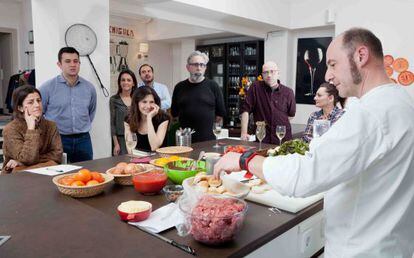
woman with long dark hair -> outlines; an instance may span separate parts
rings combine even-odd
[[[305,141],[309,143],[313,138],[313,124],[315,120],[330,120],[331,127],[345,112],[343,109],[345,101],[345,99],[340,97],[338,91],[334,85],[329,83],[324,83],[320,85],[320,86],[314,98],[316,107],[320,108],[320,110],[312,113],[309,118],[306,126],[304,136],[301,138]],[[341,107],[340,109],[337,105],[337,103],[339,103]]]
[[[39,91],[31,85],[18,87],[14,92],[12,97],[13,101],[13,113],[14,119],[6,125],[3,131],[3,136],[4,140],[3,144],[4,160],[3,173],[9,173],[29,168],[42,167],[54,165],[61,163],[63,150],[60,136],[55,123],[43,118],[43,111],[41,95]]]
[[[129,109],[131,105],[132,95],[137,86],[137,80],[135,74],[130,70],[125,70],[119,73],[118,80],[118,92],[110,98],[110,110],[111,128],[111,132],[113,144],[113,156],[127,154],[127,151],[125,143],[124,130],[124,122],[127,115]]]
[[[160,109],[161,102],[159,97],[153,88],[146,86],[142,86],[135,90],[134,94],[133,94],[131,106],[128,117],[125,124],[125,136],[128,137],[128,134],[135,133],[137,136],[137,144],[136,149],[144,151],[154,151],[165,144],[165,138],[169,122],[169,116],[164,111]]]

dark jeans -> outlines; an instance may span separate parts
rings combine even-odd
[[[68,163],[71,163],[85,161],[93,159],[93,152],[91,140],[89,133],[79,133],[81,134],[65,135],[61,135],[61,138],[64,152],[67,153]]]

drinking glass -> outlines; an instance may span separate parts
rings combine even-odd
[[[317,138],[322,136],[323,134],[329,130],[330,126],[330,121],[328,120],[314,120],[313,127],[313,138]]]
[[[259,150],[263,149],[262,148],[262,140],[265,138],[266,134],[266,128],[265,124],[260,124],[262,125],[257,125],[256,132],[256,136],[259,141]]]
[[[126,134],[125,138],[126,146],[129,153],[130,151],[130,156],[133,157],[133,148],[134,150],[137,144],[137,135],[134,133],[129,133],[131,134]]]
[[[282,143],[282,139],[285,137],[286,133],[286,126],[282,125],[277,125],[276,128],[276,136],[278,137],[279,141],[279,145],[283,144]]]
[[[221,132],[222,128],[222,123],[221,121],[219,122],[214,122],[213,127],[213,132],[216,138],[216,144],[212,147],[216,148],[219,148],[220,146],[218,142],[218,138]]]

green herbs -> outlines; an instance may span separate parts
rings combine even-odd
[[[297,153],[301,155],[302,155],[306,154],[304,153],[309,150],[309,144],[299,139],[295,139],[288,141],[284,142],[281,146],[279,146],[274,149],[269,149],[268,151],[268,155],[271,156],[285,155],[290,154]]]

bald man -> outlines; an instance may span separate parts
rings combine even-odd
[[[381,41],[370,31],[362,28],[352,28],[337,36],[330,44],[327,51],[327,70],[325,79],[335,85],[341,97],[354,97],[346,112],[329,131],[311,142],[309,152],[305,155],[290,155],[265,158],[248,151],[243,154],[230,152],[223,156],[214,167],[216,177],[223,170],[229,172],[244,169],[263,179],[281,194],[296,197],[305,197],[324,192],[325,236],[325,258],[336,257],[366,257],[385,258],[392,257],[411,258],[414,251],[413,241],[414,237],[414,149],[411,145],[414,141],[414,104],[412,99],[404,88],[393,83],[388,77],[384,69],[383,53]]]
[[[241,140],[248,140],[249,136],[247,129],[248,126],[249,114],[253,113],[254,122],[261,121],[266,121],[266,136],[263,141],[265,143],[280,144],[279,140],[276,135],[276,126],[281,125],[286,126],[286,135],[283,139],[283,141],[292,140],[291,126],[288,118],[295,116],[296,108],[295,96],[292,89],[281,84],[279,78],[279,70],[277,64],[272,61],[268,61],[263,65],[262,70],[263,81],[257,81],[252,84],[247,93],[246,99],[241,108],[241,112],[242,116],[241,121]]]

